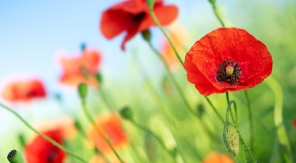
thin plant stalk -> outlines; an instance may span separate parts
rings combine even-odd
[[[30,129],[37,134],[47,141],[51,143],[53,145],[60,149],[68,154],[84,163],[88,163],[88,162],[84,160],[84,159],[79,156],[75,154],[58,143],[47,136],[39,132],[35,129],[24,119],[16,112],[12,109],[8,107],[1,103],[0,102],[0,106],[13,114],[21,121]]]
[[[189,103],[185,97],[185,96],[181,88],[176,80],[173,75],[169,68],[168,64],[165,61],[161,56],[161,55],[153,46],[150,41],[148,43],[150,47],[153,51],[163,64],[164,65],[169,77],[176,88],[177,91],[189,112],[196,116],[198,115],[194,112]]]
[[[105,135],[102,130],[98,127],[95,121],[91,115],[87,108],[86,103],[84,99],[81,99],[81,101],[84,112],[88,119],[94,126],[98,133],[102,136],[109,146],[113,152],[116,155],[117,159],[121,162],[119,163],[124,163],[123,161],[114,148],[109,140]]]
[[[243,146],[244,146],[251,159],[253,163],[257,163],[256,162],[255,158],[250,150],[246,144],[241,134],[239,129],[238,120],[237,107],[235,101],[231,100],[230,102],[229,100],[229,96],[228,92],[226,92],[226,96],[228,108],[226,108],[230,110],[230,113],[232,120],[233,121],[239,135],[240,141]],[[234,105],[235,112],[234,114],[231,108],[231,106],[232,102]]]
[[[150,14],[152,18],[158,27],[165,36],[169,42],[174,51],[176,55],[176,56],[182,65],[184,64],[184,63],[181,58],[176,49],[171,40],[168,36],[164,30],[162,26],[158,20],[154,12],[153,7],[149,9]]]
[[[247,102],[247,106],[249,114],[250,131],[250,148],[254,150],[253,146],[254,144],[254,135],[253,120],[252,115],[251,104],[249,96],[247,90],[244,91],[244,92]]]
[[[269,78],[265,80],[265,82],[271,89],[273,91],[275,96],[274,101],[275,101],[274,106],[274,122],[277,129],[277,133],[280,143],[286,147],[288,154],[289,155],[285,154],[284,156],[286,161],[289,163],[293,162],[293,158],[289,141],[285,128],[283,121],[282,110],[283,112],[283,91],[279,83],[271,76]]]
[[[181,64],[184,65],[184,63],[180,57],[180,56],[177,51],[174,45],[171,40],[168,36],[164,30],[162,26],[158,20],[154,12],[153,7],[150,7],[149,10],[151,16],[154,21],[158,27],[167,39],[169,42],[174,51],[176,56]],[[214,110],[216,114],[223,123],[224,121],[223,119],[217,111],[215,107],[212,104],[208,97],[205,96],[205,97],[207,101],[211,106],[213,110]],[[187,106],[187,107],[189,106],[189,111],[195,115],[196,115],[190,108],[191,108],[188,103],[187,104],[186,99],[184,100],[184,96],[180,88],[177,88],[180,95]],[[163,59],[159,54],[153,47],[149,41],[149,43],[150,47],[152,48],[154,52],[156,52],[162,61],[165,65],[168,70],[169,74],[169,76],[172,76],[165,61]],[[172,82],[176,83],[175,81]],[[177,85],[176,87],[178,87]]]
[[[215,0],[209,0],[209,2],[210,2],[213,9],[215,15],[218,20],[223,28],[225,28],[225,25],[222,20],[219,14],[218,13],[217,8],[215,2]]]

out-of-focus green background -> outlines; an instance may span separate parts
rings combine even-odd
[[[174,74],[177,78],[192,106],[204,105],[205,113],[203,120],[218,142],[214,142],[209,138],[199,120],[195,118],[185,109],[177,93],[170,84],[166,83],[164,68],[156,57],[139,35],[127,43],[127,50],[122,53],[120,46],[123,36],[118,37],[110,41],[104,38],[99,30],[100,14],[106,9],[119,1],[115,0],[105,1],[90,1],[84,2],[62,1],[39,2],[35,1],[13,2],[1,0],[0,5],[0,79],[3,84],[11,78],[22,76],[38,76],[45,82],[48,93],[48,98],[27,104],[11,104],[3,101],[13,108],[32,124],[65,116],[62,108],[76,115],[85,122],[84,127],[88,126],[80,107],[80,103],[75,89],[66,88],[57,82],[61,72],[59,63],[57,58],[61,51],[66,51],[69,55],[78,53],[82,42],[101,51],[103,59],[100,71],[102,72],[104,79],[103,88],[109,99],[119,109],[124,106],[130,106],[134,112],[136,121],[150,128],[163,138],[168,147],[174,147],[177,143],[181,154],[185,157],[187,162],[199,162],[199,157],[203,157],[211,151],[226,153],[222,140],[223,125],[219,122],[216,116],[204,99],[186,79],[185,71],[180,67]],[[296,92],[296,2],[291,0],[265,0],[261,1],[251,0],[247,1],[217,0],[218,11],[227,27],[234,27],[243,28],[267,45],[273,58],[274,65],[271,77],[277,83],[265,82],[249,90],[252,110],[254,115],[255,135],[255,144],[252,150],[259,162],[284,162],[281,153],[283,148],[279,145],[274,120],[274,103],[281,99],[280,93],[283,92],[283,124],[287,132],[293,156],[296,162],[296,131],[291,122],[296,118]],[[184,27],[189,34],[189,39],[183,41],[185,49],[180,53],[184,56],[193,43],[204,35],[220,26],[207,0],[188,1],[174,0],[167,0],[166,4],[177,4],[180,13],[176,22]],[[0,162],[7,162],[6,155],[12,149],[22,149],[18,143],[18,134],[23,133],[28,140],[34,134],[16,118],[8,112],[2,109],[0,113]],[[146,162],[143,138],[146,135],[124,120],[124,128],[132,139],[130,147],[121,153],[136,162]],[[238,104],[240,129],[245,139],[249,142],[248,112],[243,92],[230,93],[231,98],[236,100]],[[141,65],[147,72],[149,79],[167,107],[159,109],[158,105],[150,94],[151,88],[147,87],[144,80],[136,69],[137,65]],[[97,114],[107,110],[96,90],[92,90],[88,101],[93,113]],[[226,102],[224,94],[209,96],[222,115],[225,116]],[[160,50],[164,38],[157,28],[152,28],[153,44]],[[158,162],[171,162],[169,157],[160,148],[157,152]],[[60,93],[64,101],[62,106],[54,97],[56,93]],[[128,155],[129,151],[139,151],[140,155],[135,158]],[[164,83],[173,93],[167,96],[163,90]],[[236,157],[234,162],[241,162],[240,157]],[[137,64],[133,63],[136,57]]]

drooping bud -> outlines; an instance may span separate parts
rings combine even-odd
[[[97,82],[98,80],[99,84],[102,84],[103,80],[102,74],[99,72],[95,75]]]
[[[150,42],[151,40],[151,33],[149,29],[146,30],[141,32],[141,34],[145,41]]]
[[[233,157],[235,157],[239,152],[239,135],[236,129],[233,124],[229,123],[227,123],[226,125],[225,123],[223,134],[223,140],[229,154]]]
[[[15,150],[11,150],[13,151],[10,151],[7,157],[8,161],[11,163],[24,163],[24,159],[22,155],[22,154]]]
[[[86,84],[82,83],[81,82],[78,86],[78,91],[80,98],[84,100],[86,97],[88,92],[88,88]]]
[[[212,4],[215,4],[216,0],[210,0],[208,1]]]
[[[125,107],[121,109],[119,113],[120,113],[121,117],[125,118],[126,119],[130,119],[130,121],[133,117],[133,114],[131,109],[129,107]]]

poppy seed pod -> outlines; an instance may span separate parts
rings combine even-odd
[[[13,151],[10,151],[7,157],[8,161],[11,163],[24,163],[24,160],[22,154],[15,150],[11,150]]]
[[[236,129],[233,124],[229,123],[227,123],[226,125],[225,123],[223,134],[223,140],[229,154],[233,157],[235,157],[239,152],[239,135]]]

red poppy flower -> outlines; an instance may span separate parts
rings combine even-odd
[[[33,141],[26,145],[24,151],[26,159],[28,163],[62,163],[66,156],[66,153],[53,145],[38,135]],[[54,129],[56,130],[51,130],[44,133],[44,134],[57,142],[57,143],[62,144],[64,138],[61,130],[59,129]]]
[[[233,163],[232,159],[227,155],[221,154],[214,152],[209,154],[208,154],[204,160],[203,159],[203,163]]]
[[[296,118],[293,122],[293,125],[296,130]]]
[[[35,98],[43,98],[46,96],[46,92],[44,87],[41,81],[36,79],[30,79],[32,80],[16,81],[11,83],[7,85],[4,89],[2,93],[3,98],[8,101],[14,102],[23,101],[25,102],[31,100]]]
[[[123,32],[127,33],[123,41],[121,47],[123,51],[125,48],[125,43],[135,36],[139,32],[144,31],[148,29],[152,26],[156,26],[152,18],[149,13],[149,8],[147,4],[146,5],[146,0],[130,0],[119,3],[115,5],[103,12],[100,25],[100,29],[103,34],[107,39],[111,39]],[[172,5],[164,5],[162,0],[156,0],[154,7],[155,14],[162,25],[167,25],[173,22],[176,18],[178,14],[178,10],[176,6]]]
[[[97,81],[95,77],[96,72],[97,73],[98,69],[101,59],[101,57],[98,51],[94,50],[84,49],[82,55],[78,57],[70,58],[63,57],[61,60],[62,67],[64,71],[64,72],[60,79],[60,82],[66,84],[73,85],[77,85],[81,83],[85,83],[89,84],[93,86],[97,86]]]
[[[122,128],[120,116],[113,114],[104,114],[106,115],[99,116],[96,121],[96,123],[98,126],[110,141],[113,147],[116,149],[120,148],[126,145],[128,142],[127,138]],[[88,135],[90,138],[95,144],[97,148],[101,151],[105,153],[111,152],[111,150],[109,146],[104,139],[97,131],[94,126],[90,126],[92,127],[88,130]]]
[[[223,93],[229,91],[236,91],[251,88],[260,83],[271,74],[273,60],[266,46],[246,31],[242,29],[232,28],[219,28],[209,33],[196,42],[186,54],[184,66],[187,72],[187,78],[189,82],[193,83],[198,91],[202,94],[206,96],[216,93]]]

